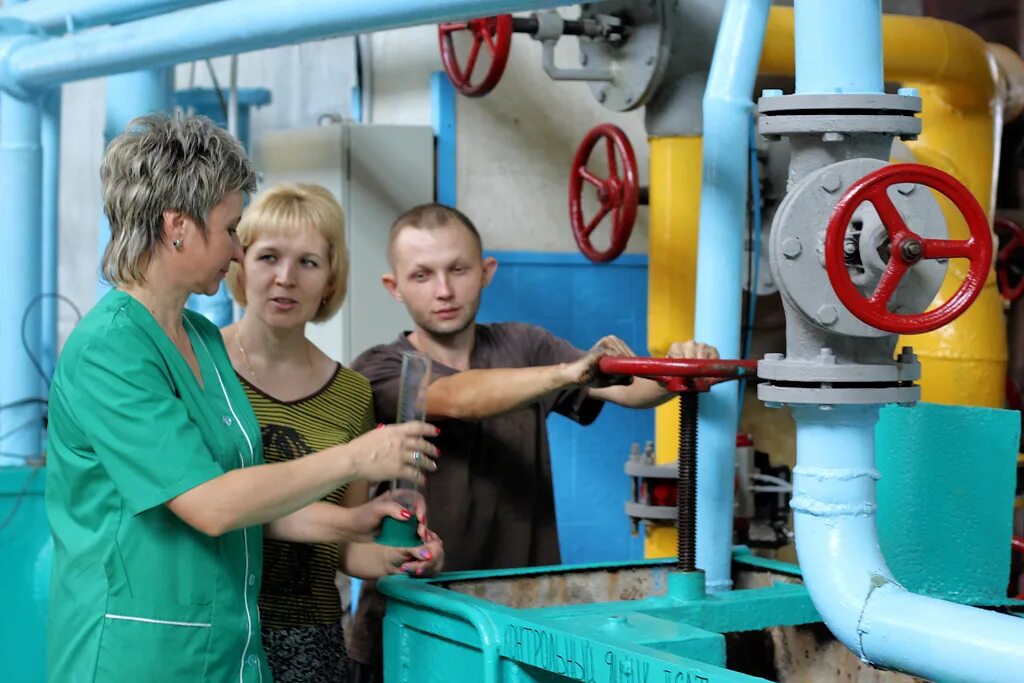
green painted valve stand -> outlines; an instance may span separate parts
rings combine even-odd
[[[389,598],[385,621],[385,683],[471,681],[484,683],[573,680],[594,683],[735,683],[765,680],[725,669],[725,633],[819,622],[818,616],[803,585],[779,582],[769,587],[704,595],[702,572],[678,573],[671,571],[672,561],[655,560],[637,564],[610,564],[453,573],[427,580],[396,576],[381,580],[379,586]],[[641,575],[649,598],[548,606],[556,592],[571,603],[589,577],[613,577],[605,583],[616,588]],[[746,549],[736,551],[736,563],[752,557]],[[785,574],[799,575],[795,566],[776,563],[786,568]],[[534,606],[514,607],[502,603],[523,601]]]

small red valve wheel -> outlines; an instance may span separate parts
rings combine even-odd
[[[673,392],[706,391],[713,385],[723,381],[748,377],[756,377],[757,367],[757,360],[698,359],[631,357],[607,356],[599,359],[599,368],[603,374],[644,377],[657,381]]]
[[[1024,228],[1016,222],[1008,219],[997,219],[994,224],[995,233],[1001,238],[1001,245],[998,250],[996,260],[997,282],[1002,297],[1011,303],[1019,300],[1024,293],[1024,272],[1021,267],[1024,263]]]
[[[600,124],[586,134],[576,152],[572,163],[569,186],[570,223],[576,242],[582,253],[594,262],[601,263],[610,261],[618,257],[626,247],[633,228],[640,199],[636,158],[628,138],[620,128],[611,124]],[[608,177],[603,179],[598,177],[586,167],[591,154],[603,139],[607,157]],[[584,182],[595,187],[601,208],[588,220],[584,218],[582,205]],[[610,242],[606,249],[598,250],[591,241],[591,236],[602,221],[610,215],[612,220]]]
[[[825,243],[825,265],[831,285],[844,306],[860,320],[878,329],[898,334],[920,334],[942,327],[964,313],[981,291],[991,264],[992,244],[988,221],[982,208],[968,189],[953,177],[937,169],[919,164],[893,164],[870,173],[852,184],[833,209],[828,225]],[[939,307],[922,313],[903,315],[890,312],[887,305],[907,271],[922,259],[966,258],[971,262],[966,277],[954,295]],[[851,279],[845,263],[844,240],[855,210],[866,200],[874,206],[890,238],[890,259],[872,295],[866,298],[858,290]],[[910,230],[887,193],[890,186],[908,183],[924,185],[947,197],[965,218],[970,234],[967,240],[926,239]]]
[[[507,15],[471,19],[467,21],[442,23],[438,28],[441,57],[446,72],[451,82],[459,92],[468,97],[480,97],[487,94],[496,86],[504,72],[510,52],[513,29],[513,16]],[[472,35],[472,44],[464,67],[460,65],[453,39],[455,35],[466,30]],[[490,54],[490,67],[481,79],[474,83],[473,76],[483,46]]]

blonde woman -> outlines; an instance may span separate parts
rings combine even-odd
[[[245,212],[238,229],[245,255],[241,265],[234,265],[228,275],[230,291],[245,311],[241,321],[222,330],[225,344],[259,421],[267,462],[298,460],[308,453],[344,444],[375,428],[372,393],[366,379],[327,356],[305,336],[306,323],[327,321],[340,309],[345,297],[349,265],[342,209],[327,190],[314,184],[278,185],[261,194]],[[424,546],[413,551],[419,559],[395,564],[372,543],[308,544],[267,540],[264,550],[264,575],[260,601],[264,643],[276,682],[347,682],[348,663],[341,626],[342,609],[334,581],[336,569],[360,578],[376,578],[399,571],[420,575],[436,573],[440,568],[444,552],[439,538],[423,528]],[[368,503],[368,482],[363,481],[335,489],[324,500],[348,508],[368,534],[397,504],[385,496]]]

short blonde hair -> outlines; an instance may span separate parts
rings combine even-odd
[[[345,222],[343,209],[328,189],[315,184],[297,183],[276,185],[259,194],[243,214],[238,227],[238,235],[242,246],[246,251],[256,240],[269,235],[291,235],[307,230],[315,230],[328,242],[329,275],[328,292],[311,322],[323,322],[330,319],[342,306],[347,292],[349,257],[345,239]],[[244,271],[240,264],[233,263],[226,278],[231,294],[241,307],[247,306]]]
[[[163,211],[179,211],[190,217],[205,236],[206,221],[212,208],[231,192],[251,193],[256,190],[256,175],[240,143],[206,117],[155,114],[136,118],[107,147],[100,170],[104,210],[109,220],[111,235],[102,258],[102,275],[107,282],[120,286],[143,281],[143,263],[163,240]]]

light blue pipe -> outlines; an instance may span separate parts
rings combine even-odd
[[[38,304],[41,282],[42,159],[40,107],[38,102],[22,100],[0,92],[0,198],[4,199],[0,204],[0,289],[5,300],[0,309],[0,456],[0,466],[24,465],[26,459],[40,457],[43,428],[41,403],[28,401],[44,397],[43,380],[30,355],[39,353],[40,329]],[[34,310],[25,323],[23,340],[23,318],[30,305]]]
[[[171,111],[173,104],[173,70],[168,68],[127,73],[107,78],[106,113],[104,133],[105,145],[120,133],[133,118],[150,113]],[[97,263],[101,263],[103,255],[110,238],[110,224],[101,207],[98,235],[98,256]],[[99,300],[111,286],[100,277],[97,280],[96,300]]]
[[[15,92],[133,70],[171,66],[175,63],[304,42],[319,39],[475,16],[483,16],[572,4],[564,0],[394,0],[371,2],[364,0],[307,0],[299,5],[273,0],[223,0],[215,3],[34,44],[22,44],[12,48],[5,62],[0,63],[0,87]]]
[[[179,9],[208,3],[212,0],[33,0],[13,6],[8,0],[0,11],[0,18],[12,18],[32,23],[47,32],[57,34],[98,26],[113,22],[123,22],[158,15]]]
[[[41,230],[42,270],[41,293],[44,297],[41,302],[40,362],[47,377],[51,376],[56,363],[58,328],[57,310],[59,246],[58,217],[61,105],[62,93],[59,87],[43,96],[41,115],[42,185],[42,219]]]
[[[797,464],[794,470],[794,491],[791,505],[794,510],[796,545],[803,578],[816,609],[835,636],[863,660],[877,666],[899,670],[931,680],[985,683],[1008,683],[1020,681],[1024,665],[1024,622],[1009,616],[909,593],[895,581],[881,554],[876,527],[875,483],[879,477],[874,460],[874,436],[879,406],[836,406],[828,411],[816,406],[793,406],[797,440]]]
[[[794,23],[795,76],[797,94],[868,93],[882,92],[884,87],[881,18],[881,0],[844,0],[840,1],[810,0],[796,0]]]
[[[740,350],[742,260],[748,184],[748,143],[753,105],[751,98],[763,43],[770,0],[727,0],[725,7],[703,100],[703,163],[699,233],[695,338],[716,346],[723,358],[738,358]],[[731,548],[736,431],[739,421],[737,383],[722,383],[701,397],[698,433],[697,565],[705,571],[707,592],[725,591],[731,588]]]

